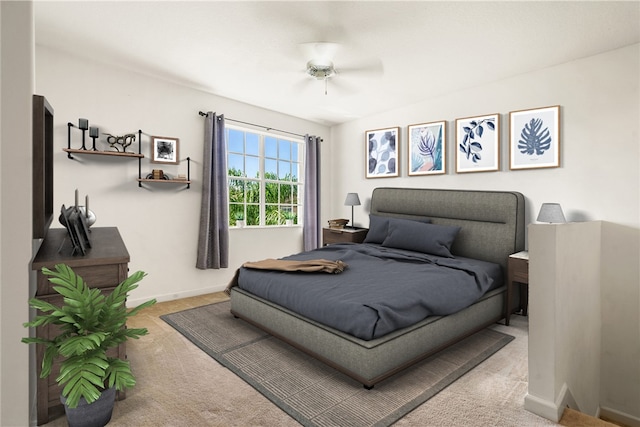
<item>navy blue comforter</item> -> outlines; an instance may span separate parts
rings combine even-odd
[[[502,275],[500,265],[462,258],[445,258],[411,251],[389,248],[373,244],[357,244],[346,243],[331,245],[311,251],[290,256],[282,259],[305,260],[320,259],[341,260],[349,266],[340,274],[271,271],[241,268],[238,277],[238,286],[249,292],[323,324],[365,340],[378,338],[398,329],[412,325],[430,316],[452,314],[472,304],[496,284],[502,284]]]

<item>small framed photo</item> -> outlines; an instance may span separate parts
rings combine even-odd
[[[390,128],[366,131],[365,136],[366,160],[366,178],[397,177],[399,168],[398,161],[399,127],[392,127]]]
[[[500,135],[499,126],[500,114],[491,114],[489,115],[456,119],[456,172],[460,173],[475,172],[496,171],[499,169]]]
[[[408,126],[408,161],[409,167],[408,174],[412,176],[441,174],[445,174],[446,156],[446,121],[428,123],[411,125]]]
[[[177,138],[153,136],[151,146],[151,163],[174,164],[179,164],[179,139]]]
[[[560,106],[551,106],[540,108],[510,112],[510,170],[560,167]]]

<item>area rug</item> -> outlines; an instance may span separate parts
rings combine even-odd
[[[304,426],[386,426],[390,425],[432,397],[510,342],[514,337],[489,329],[485,329],[376,385],[373,389],[367,390],[358,382],[240,319],[233,317],[230,313],[230,303],[227,301],[160,316],[164,320],[201,349],[250,385]]]

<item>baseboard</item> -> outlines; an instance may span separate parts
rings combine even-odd
[[[562,387],[557,397],[555,403],[530,394],[526,394],[524,401],[524,408],[530,412],[557,423],[562,416],[564,410],[567,406],[579,411],[578,407],[565,382]]]
[[[174,292],[169,294],[155,295],[150,296],[145,298],[137,298],[135,299],[131,298],[127,299],[127,307],[134,307],[148,300],[155,298],[158,302],[162,302],[171,301],[179,299],[192,297],[218,292],[222,292],[226,287],[226,283],[221,285],[215,286],[193,290],[181,292]]]
[[[600,417],[604,419],[610,420],[623,425],[630,427],[640,427],[640,418],[627,414],[621,412],[610,408],[604,407],[600,407]]]

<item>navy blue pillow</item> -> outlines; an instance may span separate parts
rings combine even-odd
[[[363,243],[373,243],[382,244],[388,234],[389,226],[390,222],[401,221],[428,223],[432,221],[428,218],[422,218],[414,220],[401,219],[388,217],[384,217],[370,214],[369,229]]]
[[[440,256],[452,258],[453,256],[450,251],[452,245],[457,235],[461,228],[456,226],[447,226],[411,221],[402,221],[398,220],[389,223],[389,229],[388,234],[382,244],[382,246],[408,250]]]

